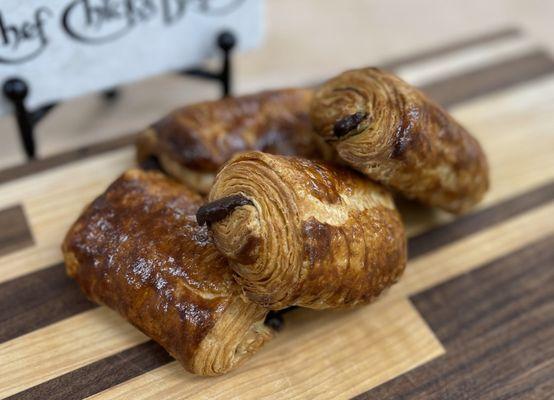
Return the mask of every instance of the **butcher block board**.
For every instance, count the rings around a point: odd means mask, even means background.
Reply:
[[[285,315],[285,329],[246,364],[230,374],[215,378],[200,378],[187,373],[157,345],[110,310],[90,303],[64,273],[60,245],[65,232],[85,205],[104,190],[110,182],[133,163],[132,135],[0,172],[0,398],[33,399],[216,399],[305,398],[309,399],[386,398],[554,398],[554,60],[517,29],[508,29],[393,61],[384,65],[424,90],[444,106],[480,140],[490,159],[492,187],[482,205],[467,215],[457,218],[403,201],[399,204],[408,228],[410,260],[403,279],[375,304],[348,311],[296,310]]]

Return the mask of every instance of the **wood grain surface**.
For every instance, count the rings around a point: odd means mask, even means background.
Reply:
[[[491,163],[492,187],[484,202],[470,214],[458,218],[405,201],[398,202],[408,228],[410,261],[404,278],[375,304],[348,311],[295,310],[285,316],[285,329],[242,368],[220,378],[199,378],[186,373],[163,349],[111,311],[88,301],[64,272],[59,247],[66,230],[82,209],[125,169],[133,165],[133,134],[0,172],[0,398],[29,399],[73,399],[248,398],[316,398],[321,399],[368,398],[552,398],[554,394],[554,309],[553,305],[554,219],[554,60],[517,29],[505,29],[392,60],[386,64],[444,104],[482,142]]]
[[[14,205],[0,210],[0,225],[2,229],[0,232],[0,256],[20,249],[28,246],[32,246],[33,242],[33,238],[21,205]]]
[[[554,267],[554,236],[550,235],[523,248],[484,265],[478,269],[416,295],[411,299],[446,349],[444,355],[406,374],[400,376],[375,389],[356,397],[356,399],[391,398],[427,399],[432,398],[479,398],[483,399],[530,398],[550,398],[554,390]]]

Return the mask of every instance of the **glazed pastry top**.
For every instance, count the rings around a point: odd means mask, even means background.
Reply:
[[[111,185],[106,192],[92,203],[73,226],[67,236],[63,246],[68,274],[75,278],[88,296],[115,309],[156,340],[162,342],[169,340],[174,341],[173,356],[191,360],[198,345],[239,290],[231,277],[226,259],[216,250],[205,227],[198,226],[194,215],[201,203],[201,198],[190,190],[156,172],[146,172],[131,169]],[[165,325],[161,331],[155,322],[158,317]],[[174,331],[174,339],[166,337],[169,331]]]
[[[145,133],[154,132],[157,136],[157,148],[154,153],[165,154],[180,165],[195,171],[214,172],[236,153],[251,150],[258,150],[276,154],[297,155],[309,158],[321,158],[326,156],[326,152],[330,151],[312,130],[309,114],[309,108],[314,93],[308,89],[285,89],[263,92],[251,95],[206,102],[184,107],[173,112],[155,124]]]
[[[463,211],[481,199],[488,187],[488,168],[486,158],[478,142],[444,110],[420,91],[393,75],[375,68],[366,68],[346,72],[326,82],[316,93],[311,109],[311,116],[315,131],[336,148],[339,157],[352,167],[408,197],[455,212]]]

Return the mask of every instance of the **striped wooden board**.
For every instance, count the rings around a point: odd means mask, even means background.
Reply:
[[[370,306],[342,312],[297,310],[285,316],[286,328],[248,363],[231,374],[216,378],[198,378],[187,373],[159,347],[111,311],[90,303],[64,273],[59,246],[65,231],[83,207],[133,162],[132,135],[0,172],[0,397],[22,399],[96,399],[237,398],[317,398],[326,399],[361,398],[554,398],[554,133],[554,60],[517,30],[507,29],[385,64],[443,104],[479,138],[489,156],[492,172],[492,189],[483,203],[473,212],[459,219],[409,203],[400,204],[408,227],[410,259],[406,275],[385,297]]]

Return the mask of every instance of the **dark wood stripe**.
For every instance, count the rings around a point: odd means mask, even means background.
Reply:
[[[34,245],[34,240],[23,209],[21,205],[13,205],[15,206],[0,210],[0,256]]]
[[[137,136],[137,133],[130,133],[119,137],[84,147],[50,156],[41,159],[33,160],[23,164],[0,170],[0,184],[1,184],[46,170],[84,159],[128,146],[133,144]]]
[[[450,43],[444,46],[437,47],[423,52],[402,57],[386,62],[381,65],[381,68],[392,70],[407,65],[425,61],[471,47],[482,45],[505,39],[522,36],[522,32],[516,28],[506,28],[501,30],[487,33],[476,37],[463,39],[459,41]]]
[[[0,315],[10,315],[12,323],[19,317],[35,325],[35,327],[25,327],[28,322],[24,322],[16,328],[3,328],[12,333],[17,329],[27,332],[40,326],[44,326],[79,312],[95,307],[95,305],[87,301],[73,282],[64,275],[60,264],[45,270],[20,278],[17,284],[12,281],[0,286],[0,304],[6,304]],[[550,183],[528,193],[459,219],[411,239],[416,244],[410,244],[411,251],[420,256],[452,241],[498,223],[539,206],[551,200],[554,183]],[[87,396],[110,387],[108,383],[117,384],[151,370],[163,366],[172,359],[149,354],[159,352],[159,347],[144,347],[138,346],[132,350],[132,357],[123,356],[122,360],[144,357],[149,360],[148,368],[144,367],[138,370],[120,366],[121,372],[114,375],[104,373],[119,355],[115,355],[86,366],[32,388],[22,393],[30,398],[40,393],[45,393],[53,388],[64,387],[65,393],[72,398],[72,393],[83,394],[82,376],[98,377],[99,386],[95,389],[91,386],[87,386]],[[27,288],[22,292],[31,293],[31,300],[17,297],[17,288]],[[20,303],[24,309],[11,312],[8,309]],[[37,302],[34,298],[47,299],[46,303],[34,306]],[[33,283],[25,283],[25,278],[33,275]],[[50,278],[48,274],[58,274],[58,279]],[[57,295],[62,299],[63,306],[56,306],[59,302]],[[14,285],[6,291],[3,285]],[[39,386],[43,392],[35,392]],[[120,354],[127,354],[130,349]],[[30,301],[35,303],[26,306]],[[38,308],[35,315],[35,307],[44,307]],[[424,235],[427,235],[428,245]]]
[[[63,400],[82,399],[152,370],[173,360],[169,354],[160,346],[151,340],[147,342],[80,368],[11,396],[9,399],[38,399]]]
[[[450,243],[468,236],[486,227],[492,226],[524,213],[534,208],[554,200],[554,180],[527,192],[500,202],[493,206],[471,214],[460,217],[451,223],[446,224],[422,233],[411,238],[408,243],[408,252],[410,259],[413,259]]]
[[[426,85],[422,89],[433,99],[444,106],[449,107],[480,96],[511,87],[517,84],[554,73],[554,62],[549,54],[542,50],[538,49],[527,54],[468,72]]]
[[[8,281],[0,285],[0,343],[14,338],[96,307],[94,303],[87,300],[73,280],[68,277],[62,264],[58,264],[48,268]]]
[[[413,297],[413,302],[446,349],[446,354],[428,363],[359,396],[355,399],[391,398],[404,399],[456,399],[460,398],[469,399],[545,399],[554,397],[554,236],[549,236],[520,250],[496,260],[476,270],[430,289]]]
[[[62,153],[25,164],[13,167],[0,171],[0,184],[68,163],[116,149],[132,144],[136,137],[136,132],[121,137],[90,146]],[[402,65],[425,60],[441,55],[445,55],[463,48],[485,43],[492,41],[519,35],[521,33],[516,29],[505,29],[498,32],[488,34],[415,55],[385,63],[381,67],[389,69],[397,68]],[[467,100],[471,94],[480,95],[485,94],[486,90],[463,90],[464,81],[468,83],[479,79],[479,70],[476,70],[477,76],[466,76],[449,78],[437,86],[431,85],[425,88],[436,100],[446,105],[452,105],[459,101]],[[513,84],[522,82],[536,77],[537,64],[530,63],[525,65],[520,65],[517,71],[513,70],[511,79]],[[452,93],[453,98],[449,98],[449,90],[445,90],[444,85],[448,86],[450,81],[457,88]],[[510,86],[505,82],[500,82],[493,89]],[[484,68],[483,74],[490,75],[489,68]],[[523,67],[533,68],[529,71],[520,69]],[[507,68],[504,64],[498,67]],[[517,76],[516,71],[522,75]],[[510,64],[509,60],[505,64]],[[485,83],[484,87],[488,87]]]

